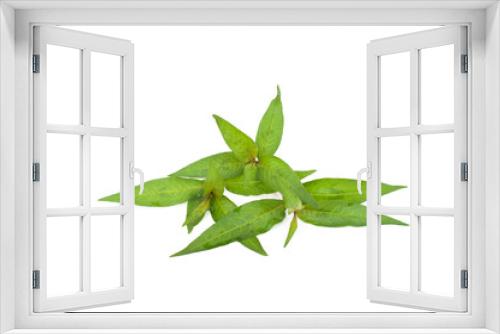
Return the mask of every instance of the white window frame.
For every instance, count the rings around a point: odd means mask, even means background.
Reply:
[[[120,2],[103,0],[99,2],[83,0],[70,2],[9,0],[0,3],[0,152],[0,332],[25,333],[112,333],[111,329],[127,329],[127,333],[178,332],[303,333],[500,333],[500,207],[500,133],[500,96],[500,9],[495,1],[415,1],[288,1],[240,1],[232,3],[216,0],[180,2],[176,1],[134,1]],[[468,94],[469,100],[468,131],[471,135],[468,145],[470,169],[470,179],[468,211],[470,237],[468,251],[470,275],[467,313],[442,313],[420,314],[416,313],[380,314],[366,313],[246,314],[97,314],[33,313],[31,281],[32,225],[31,141],[32,137],[30,64],[32,29],[34,24],[107,24],[126,25],[131,24],[282,25],[410,25],[465,24],[470,26],[469,39],[471,82]]]

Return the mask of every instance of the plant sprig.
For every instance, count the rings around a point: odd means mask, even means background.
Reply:
[[[270,103],[259,124],[255,140],[222,117],[215,115],[213,116],[224,140],[231,151],[214,154],[191,163],[167,177],[145,182],[143,194],[139,194],[139,186],[135,189],[135,205],[155,207],[167,207],[187,202],[187,211],[184,223],[189,233],[202,221],[208,211],[215,222],[183,249],[171,256],[180,256],[208,250],[236,242],[261,255],[267,255],[258,237],[283,221],[287,215],[292,215],[284,247],[289,244],[298,227],[298,222],[324,227],[358,227],[366,225],[366,207],[361,204],[366,201],[365,195],[359,195],[356,190],[356,180],[341,178],[322,178],[303,183],[302,180],[315,172],[314,170],[304,171],[294,171],[287,162],[275,155],[281,142],[284,128],[284,119],[280,88],[278,87],[276,96]],[[226,189],[230,193],[247,196],[280,193],[281,200],[267,199],[251,201],[240,206],[233,203],[225,194]],[[385,195],[405,187],[381,184],[381,194]],[[402,225],[406,224],[394,218],[382,216],[381,224]],[[117,193],[100,199],[104,201],[119,202],[121,196]],[[364,181],[362,187],[367,188]]]

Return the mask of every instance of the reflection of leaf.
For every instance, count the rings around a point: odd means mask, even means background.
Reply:
[[[274,156],[272,156],[260,161],[259,170],[259,178],[270,188],[280,192],[283,196],[287,208],[294,209],[302,207],[302,202],[310,205],[314,207],[317,206],[317,203],[304,187],[291,167],[282,160]]]
[[[208,250],[228,244],[235,241],[240,241],[269,231],[273,226],[282,221],[285,215],[285,209],[282,201],[266,199],[267,200],[259,200],[247,203],[237,208],[204,231],[200,236],[190,243],[187,247],[172,256],[178,256]]]
[[[203,158],[187,166],[172,174],[173,176],[206,178],[208,174],[209,168],[216,168],[222,178],[229,178],[238,176],[243,172],[244,164],[236,158],[232,152],[223,152]]]
[[[194,228],[194,227],[200,223],[210,206],[210,200],[205,197],[196,197],[188,201],[187,208],[187,212],[185,221],[183,225],[187,227],[189,234]]]
[[[202,191],[203,185],[202,181],[190,179],[185,179],[173,176],[164,178],[156,179],[145,182],[143,194],[139,194],[139,187],[135,187],[135,204],[140,206],[163,207],[179,204],[187,201],[191,198],[198,196]],[[120,195],[118,193],[100,199],[101,201],[120,202]]]
[[[294,214],[292,219],[290,223],[288,234],[285,241],[284,247],[286,247],[289,243],[293,236],[297,228],[297,216]]]
[[[256,158],[257,154],[257,147],[251,138],[244,133],[229,122],[218,116],[214,115],[217,124],[226,144],[230,147],[236,158],[245,163],[250,161]]]
[[[357,180],[353,179],[339,178],[321,178],[304,183],[304,186],[315,199],[319,201],[340,200],[350,203],[362,203],[366,201],[366,181],[362,181],[362,185],[363,195],[359,195],[357,191]],[[381,186],[381,194],[384,195],[406,187],[402,186],[383,184]]]
[[[258,166],[251,164],[245,166],[243,174],[237,177],[225,180],[225,186],[227,190],[235,194],[243,195],[248,196],[253,195],[270,194],[276,192],[276,190],[274,190],[259,179],[258,174]],[[295,173],[298,177],[300,179],[304,178],[314,173],[313,169],[308,171],[295,171]]]
[[[238,207],[228,198],[222,195],[221,197],[212,199],[210,211],[213,219],[216,223],[235,209]],[[256,235],[254,236],[240,241],[240,243],[249,249],[261,255],[267,256],[267,254]]]
[[[311,209],[305,208],[297,212],[299,218],[303,221],[312,225],[328,227],[342,227],[351,226],[353,227],[366,226],[366,207],[358,204],[350,205],[346,205],[345,203],[341,203],[337,206],[331,205],[328,210],[324,209]],[[383,216],[382,220],[382,224],[397,225],[408,225],[403,222],[387,216]]]
[[[259,158],[268,157],[274,155],[278,148],[282,139],[284,118],[282,108],[281,96],[279,86],[277,89],[277,95],[271,102],[267,110],[261,119],[256,137],[256,142],[258,149]]]

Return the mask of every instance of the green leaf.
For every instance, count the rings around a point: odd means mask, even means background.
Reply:
[[[264,256],[268,255],[257,236],[253,236],[255,237],[250,237],[243,240],[239,242],[248,249],[253,251],[260,255]]]
[[[237,177],[225,180],[225,186],[227,190],[235,194],[243,195],[248,196],[254,195],[269,194],[276,192],[276,190],[274,190],[259,179],[258,172],[258,167],[253,164],[249,164],[245,166],[243,174]],[[296,171],[296,174],[299,179],[305,178],[315,172],[313,171]]]
[[[185,221],[183,225],[187,227],[189,234],[193,230],[195,226],[199,224],[205,215],[210,206],[210,199],[205,197],[196,197],[188,201],[187,208],[187,212]]]
[[[187,201],[192,198],[200,195],[203,190],[203,182],[198,180],[181,178],[173,176],[164,178],[156,179],[145,182],[143,194],[139,194],[139,186],[135,187],[135,204],[140,206],[159,207],[164,207],[176,205]],[[100,201],[116,202],[120,202],[120,194],[118,193],[100,199]]]
[[[288,233],[284,246],[285,247],[288,245],[294,234],[297,228],[297,217],[294,213],[292,220],[291,220]]]
[[[253,164],[249,164],[245,166],[243,174],[235,178],[227,179],[225,182],[225,186],[227,190],[235,194],[249,196],[253,195],[268,194],[276,191],[269,187],[260,180],[257,175],[258,171],[258,167]]]
[[[254,236],[267,232],[275,225],[282,221],[285,216],[285,209],[282,201],[266,199],[264,200],[259,200],[247,203],[237,208],[227,215],[222,218],[215,224],[211,226],[185,248],[171,256],[179,256],[211,249],[218,247],[237,241],[241,241]]]
[[[211,194],[215,196],[216,197],[221,197],[224,191],[224,180],[221,176],[218,170],[218,168],[214,167],[209,167],[209,169],[206,180],[205,181],[203,186],[205,195],[207,196]]]
[[[230,178],[238,176],[243,172],[244,164],[236,158],[232,152],[223,152],[203,158],[187,166],[172,174],[173,176],[203,178],[206,178],[210,168],[216,168],[222,178]]]
[[[220,196],[222,197],[212,199],[211,204],[210,211],[213,219],[217,224],[217,222],[237,208],[236,204],[233,203],[230,199],[225,196]],[[239,241],[241,244],[251,250],[261,255],[268,256],[265,250],[256,236]]]
[[[303,221],[312,225],[328,227],[343,227],[350,226],[355,227],[366,226],[366,206],[356,204],[352,205],[346,205],[342,203],[336,206],[331,206],[328,210],[324,209],[311,209],[305,208],[297,212],[299,218]],[[407,226],[405,223],[387,216],[383,216],[382,224],[397,225]]]
[[[360,195],[357,191],[357,180],[344,178],[321,178],[304,183],[304,186],[315,199],[319,202],[323,201],[340,200],[350,203],[355,203],[359,204],[366,201],[366,181],[362,181],[362,185],[363,195]],[[383,195],[405,188],[405,186],[382,184],[381,191],[382,195]]]
[[[277,157],[273,156],[261,160],[259,166],[259,178],[270,188],[280,192],[283,196],[287,208],[294,209],[302,208],[302,203],[308,204],[313,207],[317,207],[317,203],[304,187],[298,177],[288,164]]]
[[[227,215],[237,208],[237,205],[233,203],[230,199],[225,196],[221,196],[220,198],[216,198],[212,199],[210,208],[210,212],[213,219],[216,222],[220,221],[223,217]]]
[[[217,115],[212,115],[216,121],[220,131],[226,143],[232,151],[237,159],[245,163],[249,162],[253,160],[257,157],[257,147],[253,140],[248,136],[240,130],[230,123]]]
[[[277,150],[281,141],[283,132],[284,120],[280,90],[278,85],[276,97],[271,102],[267,110],[261,119],[256,137],[256,142],[258,149],[259,158],[272,156]]]
[[[299,178],[300,179],[302,180],[303,179],[310,175],[311,175],[317,171],[315,170],[306,170],[304,171],[297,171],[295,172]]]

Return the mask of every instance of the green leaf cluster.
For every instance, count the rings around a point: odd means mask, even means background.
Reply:
[[[301,181],[315,172],[314,170],[300,171],[295,170],[285,161],[276,155],[282,139],[284,126],[284,116],[280,90],[278,86],[276,96],[270,103],[259,124],[254,140],[234,125],[218,115],[213,116],[223,139],[230,151],[214,154],[198,160],[163,178],[152,180],[145,183],[143,193],[139,194],[137,186],[135,194],[135,205],[155,207],[165,207],[186,203],[186,217],[183,224],[190,234],[209,212],[214,223],[204,231],[183,249],[171,256],[180,256],[205,251],[236,242],[260,255],[267,255],[258,237],[284,221],[288,214],[292,216],[284,245],[288,245],[298,229],[299,222],[324,227],[357,227],[366,225],[366,208],[362,203],[366,201],[365,195],[357,194],[356,180],[341,178],[322,178],[306,182]],[[252,196],[278,193],[282,199],[263,199],[251,201],[238,206],[227,197],[226,191],[237,195]],[[382,184],[380,192],[384,195],[398,190],[405,186]],[[393,218],[384,216],[381,220],[381,224],[407,225]],[[100,199],[104,201],[120,202],[119,194],[114,194]],[[361,188],[367,188],[364,181]]]

